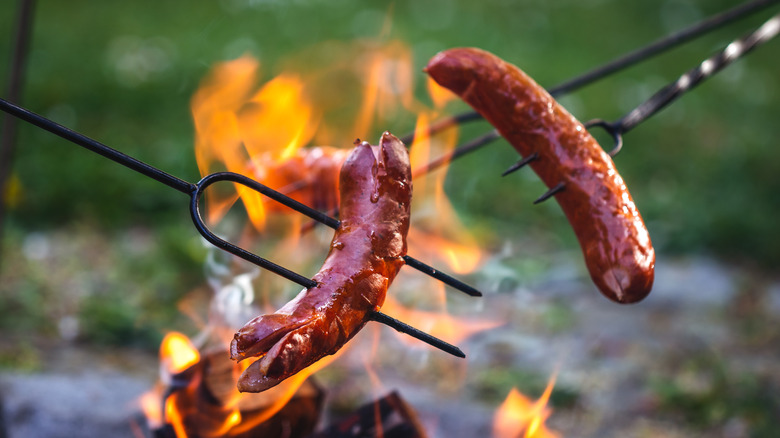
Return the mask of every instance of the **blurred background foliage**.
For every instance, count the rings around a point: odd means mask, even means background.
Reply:
[[[205,2],[111,2],[38,0],[22,103],[32,110],[188,181],[199,179],[193,152],[194,136],[188,101],[212,65],[250,53],[261,61],[264,80],[274,76],[289,57],[325,41],[364,38],[399,39],[411,45],[417,72],[435,52],[455,46],[476,46],[489,50],[520,66],[541,84],[550,87],[712,14],[734,6],[732,1],[679,0],[658,2],[499,0],[480,1],[228,0]],[[779,261],[780,177],[780,125],[778,41],[773,41],[708,81],[627,135],[625,148],[615,160],[646,220],[659,254],[700,254],[771,271]],[[99,293],[89,294],[81,324],[109,324],[119,338],[105,337],[104,342],[134,337],[135,312],[126,315],[116,303],[152,303],[164,310],[202,281],[203,250],[198,244],[181,194],[29,125],[21,124],[13,175],[18,190],[5,200],[11,204],[3,254],[3,314],[25,315],[51,292],[37,285],[19,259],[35,253],[37,236],[101,235],[105,269],[115,271]],[[576,246],[574,236],[554,201],[533,207],[530,203],[545,189],[530,170],[502,179],[498,175],[516,159],[515,152],[503,143],[455,162],[447,180],[447,192],[466,223],[485,238],[486,246],[499,246],[503,240],[526,235],[543,236],[560,249]],[[768,14],[764,13],[743,20],[560,99],[580,119],[616,119],[730,41],[759,25]],[[16,3],[9,1],[0,6],[0,84],[6,84]],[[142,230],[149,245],[134,253],[120,253],[118,241],[133,235],[130,230]],[[83,237],[76,253],[61,256],[97,260],[94,238]],[[394,126],[376,126],[376,136],[385,129],[404,135],[414,127],[412,114]],[[464,126],[461,138],[468,139],[490,129],[483,121]],[[161,311],[152,327],[168,325],[173,312]],[[423,72],[419,72],[418,95],[425,100]],[[468,109],[462,104],[449,108],[454,112]],[[134,292],[126,284],[142,285]]]
[[[278,74],[289,57],[329,40],[348,41],[358,38],[398,39],[409,44],[413,51],[419,99],[426,100],[422,68],[434,53],[454,46],[474,46],[489,50],[521,67],[544,86],[553,86],[618,56],[738,3],[725,0],[595,1],[489,0],[476,1],[227,0],[200,2],[38,0],[22,102],[25,107],[183,179],[195,182],[199,177],[193,153],[194,131],[188,101],[213,64],[249,53],[260,60],[264,80]],[[203,262],[206,252],[190,222],[185,196],[39,129],[21,123],[14,167],[15,192],[4,200],[10,205],[0,267],[0,327],[5,335],[0,347],[33,334],[91,343],[156,348],[163,333],[171,329],[185,330],[193,324],[176,306],[184,296],[204,285]],[[714,257],[773,276],[780,257],[780,194],[780,55],[780,41],[772,41],[706,82],[628,134],[616,162],[650,230],[659,258],[674,255]],[[447,179],[447,193],[468,226],[481,236],[489,249],[499,248],[504,241],[535,235],[553,249],[571,251],[578,245],[556,202],[530,204],[546,189],[529,169],[503,179],[499,176],[518,156],[502,141],[454,163]],[[616,119],[730,41],[759,25],[770,14],[764,11],[560,99],[579,119]],[[0,84],[7,84],[16,1],[0,3]],[[682,399],[674,384],[658,384],[664,403],[701,412],[700,423],[709,421],[702,400]],[[0,365],[29,367],[37,363],[28,347],[25,354],[0,354]],[[413,114],[391,126],[376,126],[375,139],[386,129],[402,136],[414,128]],[[483,121],[463,126],[461,139],[470,139],[490,129]],[[468,110],[464,103],[449,106],[452,113]],[[723,386],[740,384],[724,378]]]

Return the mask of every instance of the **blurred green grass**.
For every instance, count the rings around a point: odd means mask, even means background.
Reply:
[[[188,181],[197,180],[189,99],[212,64],[248,53],[260,58],[267,79],[286,57],[323,41],[377,37],[389,15],[393,26],[384,37],[404,40],[413,47],[417,72],[435,52],[454,46],[477,46],[493,52],[520,66],[544,86],[554,85],[704,17],[734,5],[727,1],[618,2],[532,1],[320,1],[227,0],[210,2],[104,2],[39,0],[22,102],[26,107]],[[702,254],[772,270],[779,260],[780,227],[775,226],[780,213],[780,150],[776,147],[780,132],[779,43],[775,40],[702,85],[627,135],[625,148],[616,161],[650,229],[658,254]],[[56,230],[86,224],[111,239],[130,227],[145,227],[166,243],[175,228],[184,240],[193,238],[183,195],[40,130],[22,123],[14,170],[22,186],[19,201],[11,210],[5,254],[18,254],[23,237],[32,232]],[[485,237],[488,245],[499,245],[502,239],[538,233],[564,248],[574,247],[574,236],[556,204],[530,205],[544,188],[530,171],[502,179],[498,175],[517,158],[507,145],[494,145],[488,153],[476,153],[454,164],[446,185],[451,198],[467,224]],[[744,20],[561,99],[577,117],[615,119],[737,36],[758,25],[767,12]],[[160,277],[152,289],[172,289],[180,282],[191,285],[201,277],[198,256],[189,256],[179,265],[189,278]],[[0,35],[11,35],[16,2],[0,5]],[[0,39],[0,83],[6,84],[11,38]],[[482,121],[463,128],[463,139],[484,132],[488,127]],[[412,115],[398,126],[378,126],[402,134],[413,126]],[[155,263],[166,263],[165,255],[143,254]],[[423,73],[419,74],[419,95],[423,95]]]
[[[23,102],[27,107],[186,180],[198,179],[192,151],[193,133],[187,102],[212,64],[250,52],[260,59],[267,78],[284,57],[323,41],[378,36],[388,14],[393,19],[389,36],[411,43],[417,67],[439,50],[462,45],[483,47],[517,64],[544,85],[551,86],[701,18],[733,6],[727,1],[635,2],[554,2],[526,1],[446,2],[382,1],[292,2],[233,0],[191,4],[144,1],[130,2],[38,1]],[[778,132],[778,43],[774,41],[706,83],[627,135],[625,149],[616,160],[661,252],[704,253],[770,268],[780,261],[780,229],[774,225],[780,212]],[[87,218],[105,229],[186,221],[181,195],[33,127],[22,124],[15,168],[22,190],[19,204],[11,212],[12,226],[24,230],[47,229]],[[476,154],[456,164],[447,184],[453,201],[472,226],[523,234],[525,230],[550,229],[569,245],[574,240],[555,204],[534,209],[529,203],[543,189],[533,176],[496,177],[515,157],[505,146],[493,146],[490,153]],[[616,118],[735,37],[760,23],[764,12],[563,98],[563,102],[581,119]],[[10,35],[15,9],[14,1],[3,4],[0,34]],[[11,40],[2,39],[0,59],[7,68]],[[465,128],[463,137],[486,130],[483,123]],[[375,128],[406,132],[412,126],[411,116],[407,125]],[[0,83],[5,83],[8,68],[1,69]]]

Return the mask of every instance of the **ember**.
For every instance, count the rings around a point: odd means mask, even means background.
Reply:
[[[369,438],[373,437],[394,438],[425,438],[427,435],[414,411],[401,397],[397,392],[393,392],[374,402],[363,405],[350,415],[320,432],[311,436],[311,438]]]
[[[319,419],[323,401],[323,392],[314,382],[304,377],[299,381],[262,394],[240,395],[235,389],[235,380],[242,368],[229,360],[227,351],[216,350],[206,354],[190,365],[177,371],[172,368],[162,372],[161,380],[168,383],[157,387],[142,398],[141,403],[155,437],[199,438],[218,437],[280,436],[289,431],[292,437],[306,437],[313,431]],[[165,345],[182,341],[189,343],[182,335],[168,336]],[[198,350],[192,350],[183,354],[189,356]]]

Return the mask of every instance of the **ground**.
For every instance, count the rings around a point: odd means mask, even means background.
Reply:
[[[771,436],[780,405],[775,395],[780,383],[773,367],[778,362],[780,333],[773,323],[780,314],[780,283],[769,281],[766,276],[709,259],[659,257],[654,293],[638,305],[620,306],[602,298],[584,275],[577,252],[556,252],[534,258],[545,268],[523,279],[513,256],[495,256],[468,279],[486,292],[485,298],[451,297],[451,311],[462,319],[485,318],[504,322],[499,327],[475,335],[459,344],[468,356],[464,361],[420,345],[410,347],[388,329],[383,329],[379,351],[372,358],[370,373],[365,366],[365,354],[356,349],[316,376],[326,390],[330,418],[395,389],[417,410],[432,437],[490,435],[494,411],[513,386],[535,400],[552,374],[557,374],[548,426],[563,436],[601,437],[606,436],[723,436],[732,437]],[[17,331],[4,338],[2,356],[4,365],[1,381],[5,433],[10,437],[37,436],[107,436],[133,436],[140,423],[136,399],[156,381],[158,366],[154,349],[95,345],[61,321],[57,335],[25,337]],[[85,270],[78,278],[86,284],[101,281],[99,271]],[[41,259],[26,253],[25,269],[40,269]],[[56,273],[66,259],[47,259],[50,271]],[[50,251],[57,252],[58,239],[49,235]],[[373,336],[365,335],[352,342],[363,344]],[[63,300],[49,303],[54,309],[66,305]],[[85,250],[69,245],[69,251]]]

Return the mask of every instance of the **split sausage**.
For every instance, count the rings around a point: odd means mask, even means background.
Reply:
[[[249,357],[262,356],[239,377],[238,390],[244,392],[260,392],[274,386],[325,356],[334,354],[367,323],[371,312],[379,310],[384,302],[388,287],[404,263],[403,257],[407,251],[406,238],[409,228],[411,193],[411,173],[408,154],[402,142],[386,132],[381,138],[379,146],[371,146],[366,142],[358,143],[344,163],[340,173],[340,224],[333,238],[330,251],[321,269],[312,279],[318,283],[315,287],[303,290],[298,296],[273,314],[257,316],[236,332],[231,345],[231,358],[239,361]]]

